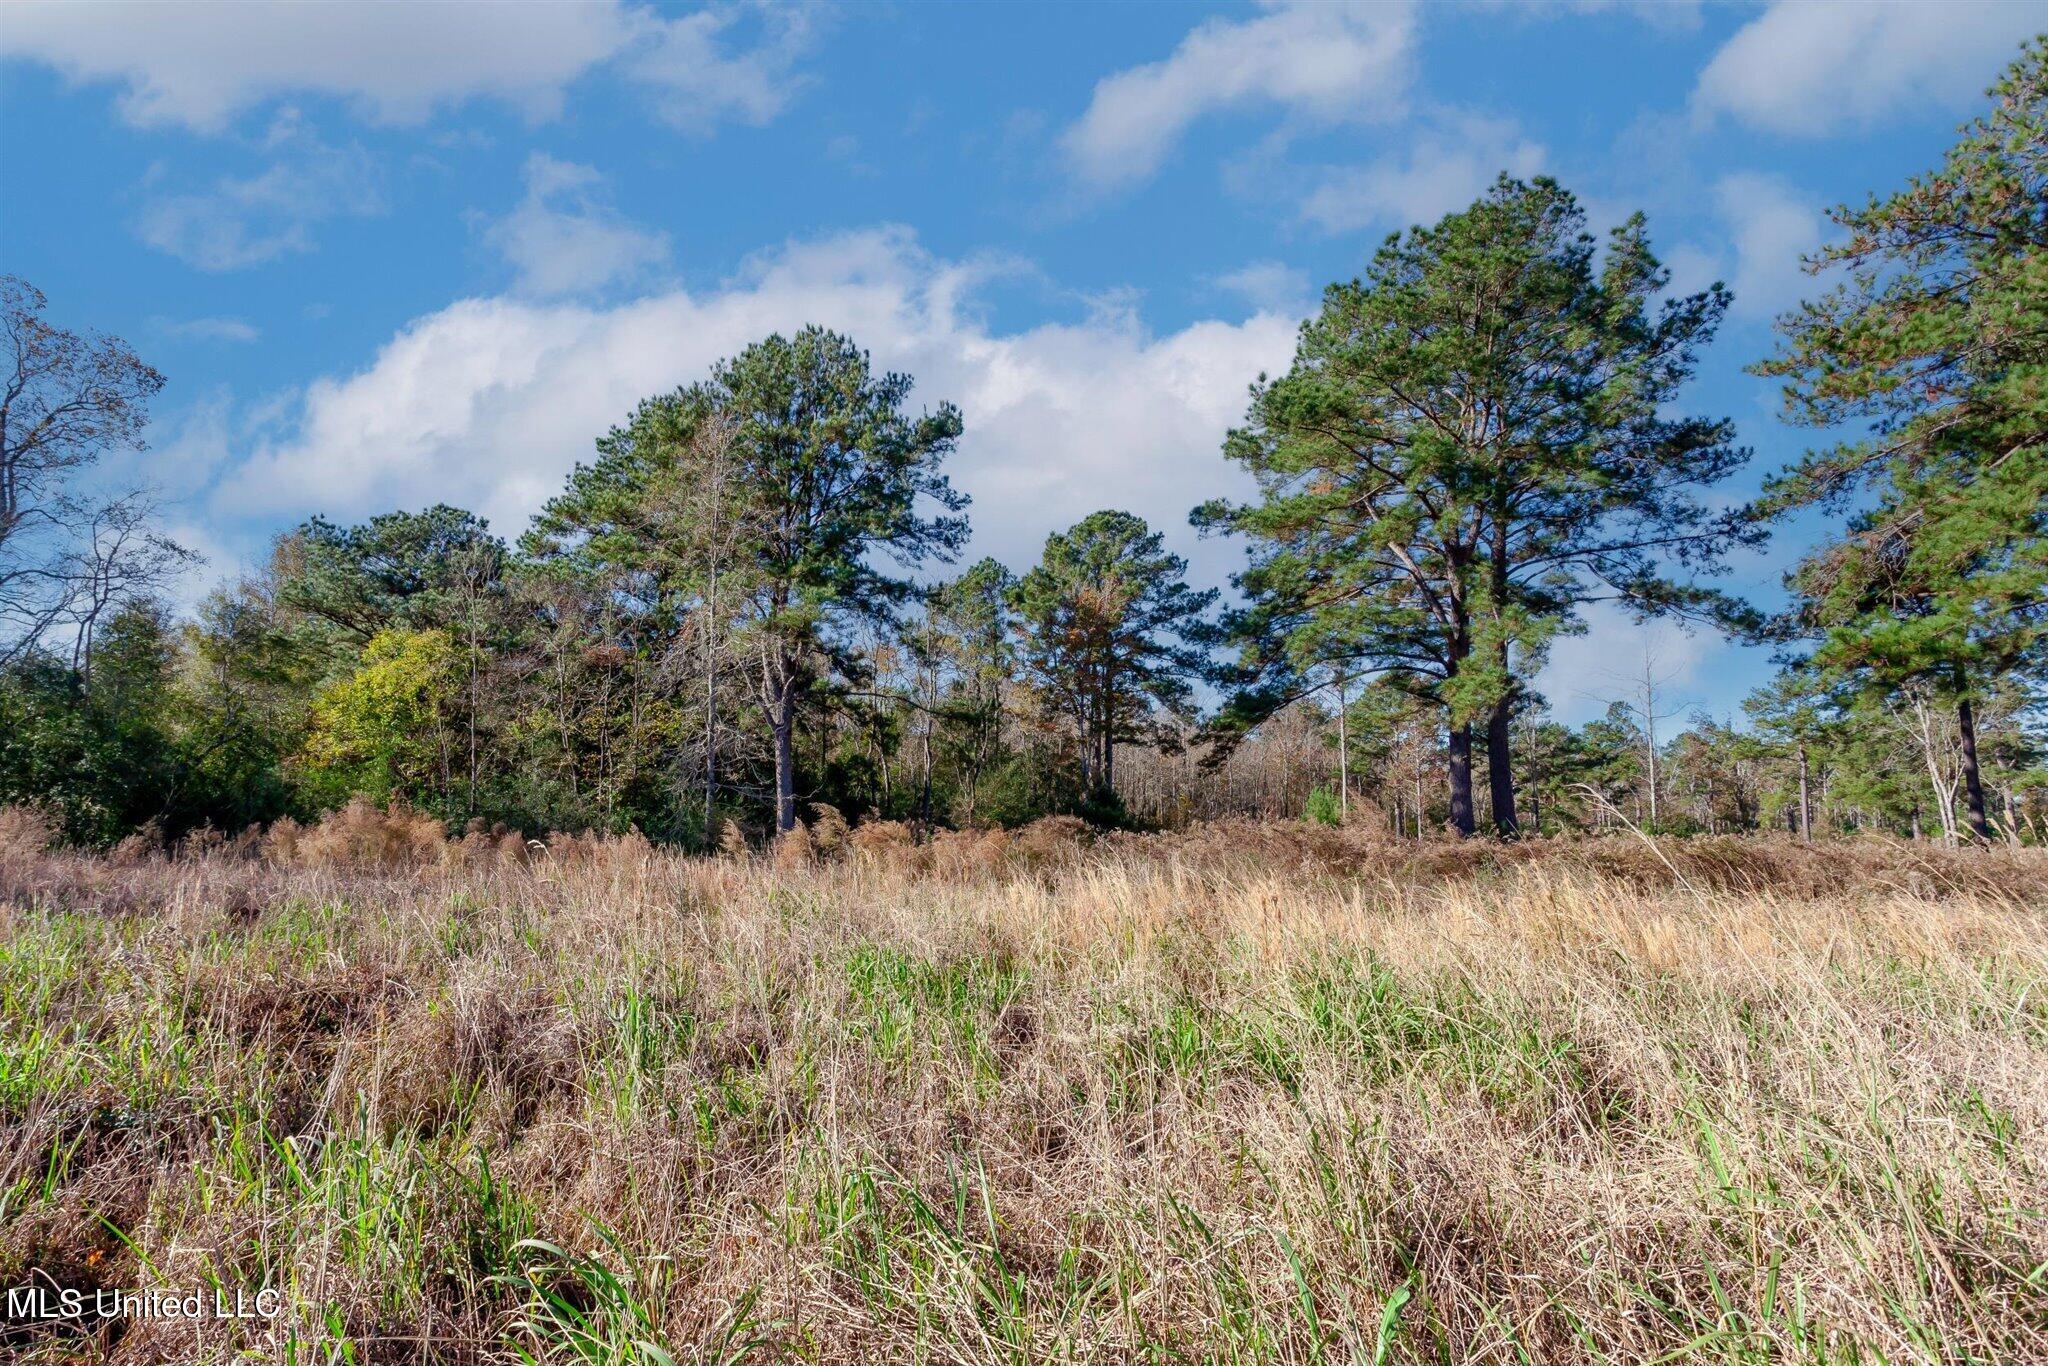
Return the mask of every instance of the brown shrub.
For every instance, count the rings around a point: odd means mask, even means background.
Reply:
[[[844,852],[849,833],[848,823],[838,808],[826,803],[812,803],[813,818],[811,831],[815,851],[822,857],[834,857]]]
[[[202,861],[220,852],[226,844],[226,838],[222,832],[209,823],[190,830],[178,841],[177,856],[183,860],[193,862]]]
[[[419,868],[441,863],[447,844],[443,823],[397,802],[382,810],[360,795],[339,810],[326,815],[316,824],[297,833],[293,843],[294,862],[313,867],[388,869]]]
[[[920,852],[914,829],[909,824],[900,821],[871,819],[864,822],[852,832],[849,843],[854,853],[862,862],[895,868],[910,868],[918,862]]]
[[[273,823],[263,834],[260,846],[260,854],[268,862],[288,866],[296,863],[300,841],[303,837],[305,827],[287,815]]]
[[[108,861],[117,866],[132,866],[163,855],[165,845],[160,823],[152,818],[116,843],[107,853]]]
[[[1094,840],[1094,830],[1084,819],[1069,815],[1053,815],[1039,818],[1017,832],[1014,841],[1016,851],[1034,860],[1052,861],[1073,857]]]
[[[816,861],[816,849],[809,829],[799,820],[788,830],[780,833],[774,838],[771,848],[771,856],[777,870],[796,871],[808,867]]]
[[[929,866],[936,875],[949,878],[984,876],[1003,866],[1008,859],[1013,843],[1013,835],[1000,827],[984,830],[938,831],[929,842]]]
[[[58,837],[58,822],[44,809],[22,804],[0,807],[0,858],[31,858],[54,846]]]

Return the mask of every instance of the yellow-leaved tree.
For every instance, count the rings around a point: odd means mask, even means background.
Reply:
[[[448,788],[450,755],[448,719],[459,685],[455,646],[446,631],[386,629],[367,642],[355,672],[322,688],[314,703],[312,725],[303,753],[308,786],[323,802],[361,793],[381,802],[396,797],[419,803]]]

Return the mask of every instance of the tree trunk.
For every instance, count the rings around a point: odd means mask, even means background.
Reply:
[[[1489,717],[1487,734],[1489,790],[1496,833],[1502,838],[1513,839],[1519,835],[1511,761],[1511,701],[1504,696],[1494,706]]]
[[[716,769],[716,666],[715,643],[717,599],[717,569],[714,563],[710,571],[704,639],[705,688],[704,739],[704,842],[707,850],[715,850],[719,844],[715,809]]]
[[[786,832],[794,828],[796,821],[794,793],[796,696],[798,690],[794,667],[784,663],[774,671],[776,679],[770,697],[769,722],[773,737],[776,823],[777,832]],[[823,741],[825,728],[819,727],[819,737]]]
[[[786,832],[794,828],[796,820],[794,797],[794,761],[793,718],[788,708],[780,708],[773,722],[775,763],[776,805],[776,820],[778,832]]]
[[[1798,747],[1799,779],[1799,808],[1798,812],[1799,832],[1802,842],[1811,840],[1809,785],[1809,766],[1808,753],[1805,744],[1801,743]]]
[[[1340,823],[1348,823],[1348,702],[1346,684],[1347,680],[1340,678],[1338,682],[1338,710],[1340,750],[1339,795]]]
[[[1943,781],[1932,714],[1924,698],[1914,695],[1913,702],[1917,736],[1920,742],[1931,788],[1934,797],[1945,846],[1953,849],[1958,841],[1954,809],[1955,783]]]
[[[1973,708],[1966,694],[1959,699],[1957,710],[1960,735],[1962,774],[1969,826],[1976,838],[1987,843],[1991,838],[1977,752],[1977,740]]]
[[[1450,733],[1448,749],[1451,823],[1460,837],[1470,837],[1475,831],[1473,803],[1471,753],[1471,728],[1468,722],[1453,727]]]

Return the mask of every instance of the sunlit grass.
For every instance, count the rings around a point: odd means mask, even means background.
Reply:
[[[1691,888],[1625,845],[1444,852],[1275,828],[1102,844],[975,845],[972,859],[903,846],[837,860],[682,860],[630,840],[471,860],[408,836],[410,866],[224,858],[111,865],[61,855],[9,854],[0,976],[0,1273],[72,1284],[284,1291],[283,1318],[18,1336],[7,1350],[40,1360],[887,1361],[2009,1361],[2048,1358],[2048,870],[2041,854],[1852,850],[1673,846]]]

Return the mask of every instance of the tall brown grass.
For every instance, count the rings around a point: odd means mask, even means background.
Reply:
[[[0,1283],[284,1289],[279,1320],[14,1325],[0,1349],[24,1360],[212,1361],[1109,1360],[1269,1361],[2048,1360],[2048,857],[2036,850],[1940,852],[1896,843],[1533,841],[1517,846],[1403,843],[1304,826],[1220,824],[1173,836],[1093,838],[1074,823],[933,838],[828,818],[765,851],[686,859],[640,840],[447,833],[413,815],[356,807],[315,826],[98,859],[55,851],[31,816],[0,817]]]

